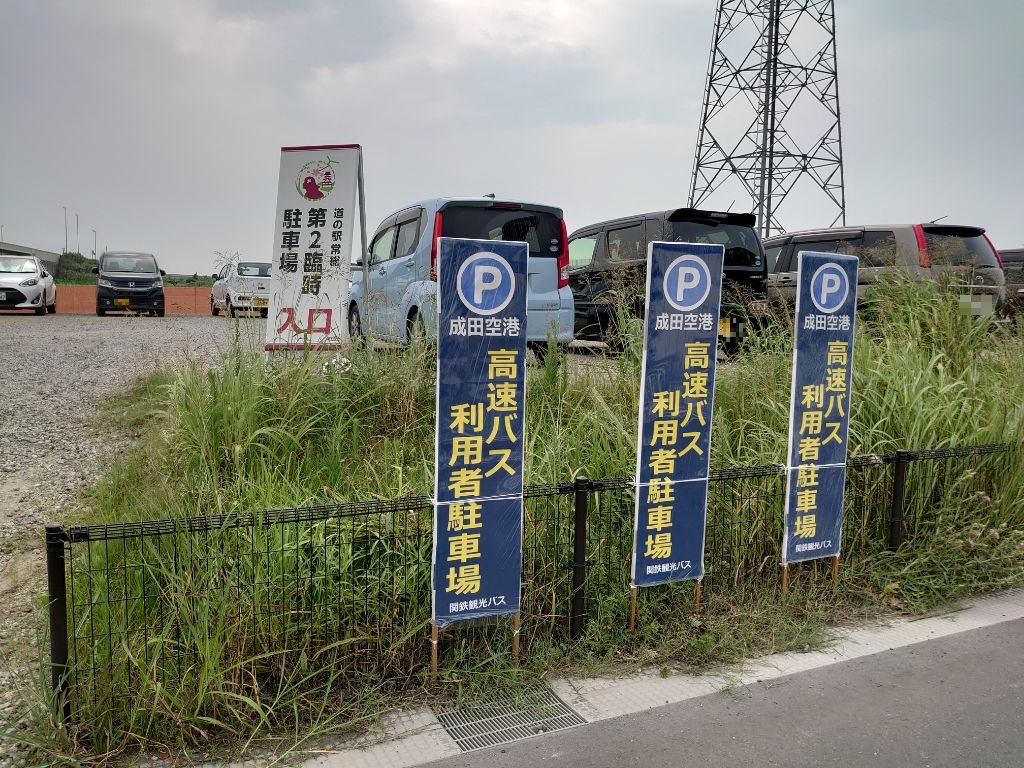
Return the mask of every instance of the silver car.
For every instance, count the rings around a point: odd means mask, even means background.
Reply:
[[[0,309],[33,309],[37,315],[56,312],[56,290],[53,278],[34,256],[0,255]]]
[[[269,297],[271,266],[270,262],[239,262],[226,265],[217,273],[213,274],[215,282],[211,290],[211,314],[217,316],[222,309],[232,318],[238,311],[258,311],[263,317],[267,316]]]

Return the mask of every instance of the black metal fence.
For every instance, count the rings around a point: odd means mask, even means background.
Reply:
[[[119,700],[192,685],[202,685],[212,663],[245,695],[256,696],[289,678],[326,669],[343,670],[346,685],[365,678],[408,678],[430,662],[425,638],[430,616],[431,502],[424,496],[386,502],[354,503],[150,522],[46,528],[52,677],[60,714],[72,723],[83,716],[99,728],[95,713],[112,711]],[[521,639],[527,652],[539,643],[569,641],[626,621],[634,502],[632,479],[578,480],[526,489]],[[1015,446],[988,445],[859,457],[849,460],[843,535],[844,558],[856,558],[886,547],[896,549],[929,519],[928,510],[997,491],[1018,460]],[[751,466],[711,472],[703,593],[741,590],[760,579],[775,578],[781,540],[785,485],[780,466]],[[497,636],[493,625],[463,629],[449,651],[455,665],[468,649],[488,646]]]

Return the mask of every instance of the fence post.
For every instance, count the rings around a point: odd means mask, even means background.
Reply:
[[[590,482],[584,477],[577,477],[574,481],[575,504],[574,509],[573,542],[573,552],[571,565],[572,573],[572,599],[570,613],[570,638],[575,641],[582,635],[585,621],[585,603],[584,586],[587,564],[586,557],[588,505]]]
[[[889,523],[889,549],[894,552],[900,547],[902,540],[904,517],[904,501],[907,467],[910,454],[905,451],[897,451],[896,456],[890,514]]]
[[[67,534],[61,526],[47,523],[45,537],[47,570],[51,667],[52,685],[57,719],[60,724],[66,724],[70,718],[71,712],[68,675],[68,633],[66,587],[65,543],[68,539]]]

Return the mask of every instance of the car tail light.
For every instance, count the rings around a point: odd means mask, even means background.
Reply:
[[[557,284],[559,289],[566,287],[569,283],[569,257],[567,229],[563,218],[561,221],[561,244],[557,259],[558,277],[558,282]]]
[[[442,235],[442,212],[438,211],[435,215],[434,226],[431,248],[429,274],[429,280],[437,282],[437,264],[438,240]]]
[[[1003,269],[1003,262],[1000,254],[998,250],[997,251],[986,233],[982,233],[983,237],[988,244],[995,256],[997,260],[999,267]]]
[[[919,266],[923,268],[931,268],[930,254],[928,253],[927,242],[923,228],[921,224],[915,224],[913,227],[917,242],[919,254]]]

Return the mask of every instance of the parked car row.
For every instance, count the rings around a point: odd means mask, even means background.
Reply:
[[[354,338],[368,333],[366,320],[374,338],[405,343],[417,333],[431,340],[437,336],[436,280],[437,238],[444,236],[529,243],[527,341],[535,351],[542,352],[550,337],[560,344],[576,339],[600,340],[614,346],[621,337],[616,326],[618,317],[643,315],[647,246],[654,239],[723,244],[726,250],[725,278],[728,284],[721,333],[728,344],[742,336],[739,318],[764,309],[766,270],[763,248],[753,228],[754,216],[692,209],[675,209],[620,218],[583,227],[567,235],[562,209],[533,203],[485,198],[442,198],[424,201],[389,216],[374,232],[366,259],[367,286],[363,284],[362,270],[353,271],[349,319],[349,332]]]
[[[797,255],[801,250],[854,254],[860,258],[858,297],[862,298],[882,276],[899,273],[913,280],[954,281],[970,298],[971,310],[981,315],[1001,311],[1007,299],[1003,263],[981,227],[931,223],[830,228],[785,233],[762,240],[757,236],[753,214],[680,208],[622,217],[581,227],[567,235],[561,208],[486,197],[482,198],[441,198],[424,201],[390,215],[375,231],[365,258],[367,285],[363,285],[363,270],[354,268],[348,313],[350,334],[356,338],[370,332],[377,339],[407,343],[414,334],[436,337],[436,265],[438,236],[525,241],[530,245],[527,339],[536,349],[551,337],[563,343],[573,339],[602,341],[614,346],[621,337],[616,326],[620,317],[643,317],[647,247],[652,240],[723,244],[724,248],[723,305],[720,332],[725,347],[738,343],[753,324],[766,317],[769,304],[792,305],[796,299]]]
[[[769,304],[794,304],[797,285],[797,254],[802,250],[851,254],[859,256],[858,299],[885,275],[899,273],[913,280],[954,280],[971,298],[971,309],[981,314],[1000,311],[1007,299],[1004,263],[981,227],[930,223],[883,226],[838,227],[790,232],[762,239],[756,234],[754,214],[680,208],[626,216],[581,227],[568,234],[560,207],[489,197],[434,198],[408,206],[386,217],[371,237],[367,253],[355,260],[347,315],[350,335],[355,338],[371,334],[376,339],[407,344],[415,335],[434,340],[437,332],[437,241],[440,236],[525,242],[529,245],[527,341],[539,352],[551,338],[562,344],[574,339],[602,341],[615,347],[621,337],[617,324],[622,317],[643,317],[647,250],[652,240],[718,244],[724,245],[723,303],[720,333],[724,347],[735,346],[749,330],[747,324],[766,316]],[[212,315],[253,309],[267,316],[271,269],[270,262],[242,262],[224,266],[215,277],[210,302]],[[1024,252],[1015,263],[1018,273],[1024,266]]]

